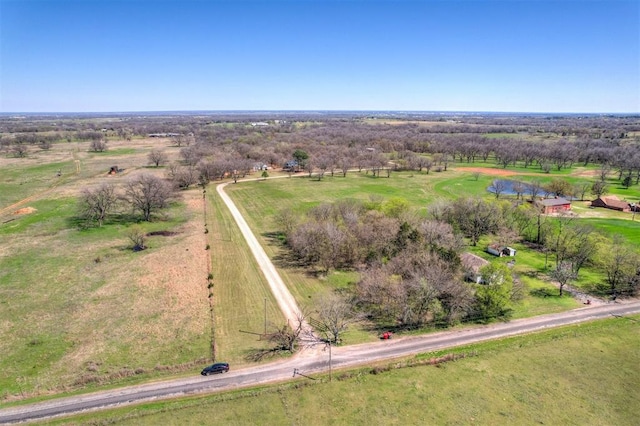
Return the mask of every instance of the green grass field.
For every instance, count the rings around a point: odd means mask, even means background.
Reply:
[[[240,365],[248,363],[246,358],[253,350],[266,348],[268,342],[259,340],[259,336],[249,333],[264,333],[266,308],[266,322],[268,331],[272,332],[274,327],[280,327],[286,322],[265,279],[251,254],[241,233],[223,202],[215,195],[209,197],[207,224],[209,231],[207,235],[211,250],[215,322],[216,358],[220,360],[228,360]]]
[[[77,197],[81,189],[107,181],[120,184],[141,171],[162,175],[163,169],[149,168],[146,154],[162,141],[138,139],[130,142],[110,141],[110,150],[100,154],[88,152],[88,143],[58,143],[49,151],[34,151],[26,159],[0,158],[0,210],[24,199],[20,206],[34,209],[30,214],[16,215],[13,207],[0,215],[0,302],[0,401],[49,397],[55,394],[140,382],[151,378],[193,374],[212,358],[211,341],[215,335],[215,358],[246,366],[248,353],[266,346],[254,333],[264,332],[265,302],[268,328],[281,325],[284,320],[226,208],[219,201],[212,184],[208,190],[207,218],[203,216],[199,190],[184,191],[183,199],[173,205],[165,217],[143,226],[147,232],[162,231],[176,232],[172,237],[150,237],[148,250],[136,254],[130,250],[125,231],[134,223],[116,218],[101,228],[79,229],[75,218]],[[405,198],[420,214],[426,214],[428,204],[438,199],[480,194],[492,198],[485,190],[495,176],[481,175],[477,180],[469,173],[457,172],[454,167],[445,173],[392,173],[390,178],[350,172],[346,178],[326,176],[322,181],[296,177],[241,183],[226,187],[244,215],[302,307],[312,305],[315,295],[337,288],[350,287],[357,279],[357,273],[336,271],[320,277],[278,263],[279,246],[272,240],[275,213],[286,207],[300,214],[319,203],[348,198],[367,200],[372,196]],[[579,305],[569,297],[555,297],[552,286],[543,280],[540,256],[519,246],[518,261],[515,269],[527,286],[525,297],[514,309],[514,318],[567,310]],[[603,212],[600,216],[581,219],[593,221],[597,227],[632,238],[640,237],[637,226],[616,212]],[[347,344],[375,340],[375,333],[353,328],[343,336]],[[106,173],[113,164],[125,169],[121,176],[107,177]],[[172,146],[162,146],[176,159],[180,150]],[[213,289],[207,288],[207,272],[213,274]],[[589,281],[598,278],[586,272]],[[213,316],[209,306],[213,299]]]
[[[180,313],[182,303],[175,300],[179,295],[161,283],[169,276],[158,275],[150,278],[153,256],[160,256],[173,243],[165,237],[149,237],[149,249],[140,253],[131,252],[122,225],[82,231],[69,228],[68,218],[74,215],[75,201],[63,198],[38,201],[30,204],[37,211],[0,228],[3,249],[9,247],[0,257],[1,306],[0,313],[0,386],[3,398],[13,394],[34,395],[123,380],[131,380],[129,376],[150,377],[162,374],[165,366],[170,368],[207,358],[210,336],[205,323],[193,323],[188,315],[208,319],[204,303],[200,311],[194,306]],[[145,230],[180,230],[188,219],[179,207],[171,211],[172,220],[150,224]],[[201,290],[203,302],[206,296],[204,283]],[[180,240],[186,237],[179,235],[171,238]],[[171,328],[166,327],[167,320],[173,324]]]
[[[322,380],[312,381],[301,377],[289,383],[230,392],[203,397],[193,397],[145,404],[44,422],[51,425],[65,424],[178,425],[184,424],[275,425],[303,424],[308,425],[343,424],[354,425],[387,424],[550,424],[575,425],[636,425],[640,414],[640,372],[637,368],[640,358],[640,316],[599,321],[418,356],[407,361],[381,365],[381,373],[372,375],[373,367],[334,372],[332,382],[327,382],[327,376],[316,376]],[[420,365],[396,368],[449,353],[468,354],[464,359],[435,365]]]
[[[282,209],[291,209],[300,213],[322,202],[331,202],[337,198],[354,198],[367,201],[372,194],[382,195],[386,198],[402,197],[421,213],[426,214],[427,204],[439,198],[449,199],[455,195],[473,195],[485,189],[490,183],[490,179],[486,177],[475,180],[469,173],[443,172],[430,174],[396,173],[389,178],[376,178],[358,173],[350,173],[345,177],[329,177],[319,181],[305,177],[276,179],[264,181],[248,182],[228,186],[228,192],[233,198],[269,255],[273,258],[283,248],[267,237],[278,230],[274,217]],[[544,270],[544,257],[518,244],[517,264],[514,271],[522,275],[526,290],[522,302],[514,305],[514,317],[523,317],[560,311],[580,306],[578,302],[567,296],[561,298],[556,296],[558,290],[543,280],[542,275],[531,273]],[[316,294],[335,288],[330,279],[318,279],[302,270],[279,267],[280,272],[301,306],[309,303]],[[485,254],[484,249],[489,240],[485,239],[478,246],[467,249],[491,261],[507,261]],[[356,281],[356,277],[351,275],[351,281]],[[369,339],[376,338],[372,334]]]
[[[76,144],[57,144],[51,151],[31,153],[26,159],[2,158],[0,170],[0,223],[0,399],[5,402],[26,398],[51,396],[57,393],[146,380],[150,378],[196,371],[211,357],[211,318],[207,301],[206,262],[202,261],[202,281],[193,284],[178,268],[192,268],[195,263],[187,250],[196,238],[202,254],[206,243],[201,212],[188,209],[184,199],[173,204],[165,216],[147,224],[140,224],[146,232],[163,231],[174,232],[173,236],[150,236],[147,242],[149,249],[136,254],[131,249],[125,231],[136,222],[118,217],[108,221],[102,228],[81,229],[77,220],[77,199],[80,189],[107,180],[120,185],[129,175],[111,179],[105,175],[111,159],[93,159]],[[133,156],[124,161],[134,169],[137,162],[145,163]],[[80,157],[79,169],[71,159]],[[9,207],[17,201],[23,201],[19,206]],[[18,215],[18,209],[27,210]]]

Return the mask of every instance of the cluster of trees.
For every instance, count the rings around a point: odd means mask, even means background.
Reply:
[[[288,211],[280,212],[277,220],[291,257],[300,264],[326,272],[333,268],[359,271],[360,279],[353,290],[350,300],[357,310],[380,322],[414,327],[433,322],[450,324],[462,320],[485,320],[509,315],[511,302],[522,296],[522,289],[506,267],[492,264],[482,270],[483,284],[478,285],[465,282],[460,256],[466,245],[465,237],[474,246],[482,236],[489,235],[499,244],[508,245],[520,239],[530,242],[530,247],[544,254],[550,278],[558,282],[561,295],[568,284],[575,280],[586,265],[599,269],[605,276],[605,288],[594,286],[593,290],[614,297],[637,294],[640,289],[640,255],[636,248],[616,237],[612,238],[594,231],[592,227],[571,215],[547,216],[529,203],[471,198],[462,198],[452,201],[439,201],[429,207],[429,218],[420,218],[411,212],[406,201],[373,199],[366,202],[344,200],[331,204],[322,204],[310,210],[303,220]]]
[[[527,167],[537,167],[547,172],[570,167],[577,162],[584,164],[598,164],[607,170],[618,173],[618,179],[628,185],[640,183],[640,152],[637,139],[630,135],[640,130],[640,119],[630,116],[589,116],[581,117],[488,115],[436,116],[425,114],[386,114],[376,120],[364,120],[371,117],[346,113],[325,114],[229,115],[212,113],[208,115],[176,115],[122,116],[115,120],[104,117],[36,117],[0,119],[0,147],[18,156],[26,156],[30,146],[48,147],[56,141],[91,140],[93,151],[105,150],[108,138],[128,139],[155,133],[173,133],[173,144],[183,148],[182,156],[185,164],[193,167],[203,161],[230,162],[244,161],[279,166],[292,159],[292,152],[304,151],[307,155],[299,169],[310,173],[314,172],[321,178],[325,173],[346,172],[349,168],[368,169],[378,175],[385,169],[389,174],[388,161],[392,160],[394,167],[421,171],[446,170],[450,162],[493,161],[505,168],[517,164]],[[225,173],[212,173],[219,176],[248,167],[225,167]],[[419,120],[440,121],[441,125],[421,126]],[[393,125],[385,124],[383,119],[400,118],[404,121]],[[269,126],[250,126],[251,121],[267,121]],[[495,132],[512,135],[507,138],[490,137]],[[564,136],[560,140],[549,135]]]
[[[487,284],[482,288],[464,281],[464,274],[459,255],[465,247],[464,240],[452,225],[442,220],[420,218],[411,213],[405,201],[396,199],[386,201],[374,199],[367,202],[345,200],[330,204],[322,204],[310,210],[305,220],[300,222],[287,210],[279,214],[278,222],[292,257],[305,265],[319,268],[324,271],[334,268],[359,270],[361,277],[354,290],[351,301],[358,309],[377,321],[412,326],[420,326],[428,322],[441,322],[449,324],[465,319],[488,319],[508,315],[510,301],[517,296],[509,270],[487,271]],[[487,289],[496,290],[487,294]]]
[[[150,221],[155,213],[168,206],[175,196],[173,186],[165,180],[149,174],[142,174],[128,181],[119,187],[111,183],[104,183],[95,188],[84,189],[81,193],[79,203],[81,217],[100,226],[107,220],[109,216],[129,208],[133,214],[138,214],[143,221]]]

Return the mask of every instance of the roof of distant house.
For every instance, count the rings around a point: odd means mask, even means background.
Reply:
[[[564,198],[559,197],[557,198],[544,199],[537,201],[541,204],[545,206],[556,206],[568,204],[572,203],[568,200]]]
[[[599,198],[607,205],[613,207],[625,209],[629,208],[629,203],[625,201],[620,200],[619,198],[613,195],[609,195],[611,196],[604,196]]]
[[[461,262],[464,268],[470,269],[476,273],[478,272],[480,268],[488,264],[488,261],[474,254],[467,252],[460,254]]]

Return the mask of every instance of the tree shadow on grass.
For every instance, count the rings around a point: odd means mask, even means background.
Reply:
[[[122,213],[120,214],[116,214],[110,215],[103,221],[102,226],[99,226],[97,221],[92,220],[88,220],[78,215],[67,218],[66,221],[68,226],[76,229],[83,230],[106,228],[113,226],[126,226],[142,222],[140,216],[126,213]]]
[[[530,291],[529,294],[534,297],[543,298],[554,297],[559,298],[559,291],[554,289],[544,288],[537,288]]]
[[[101,227],[99,226],[97,221],[84,218],[79,215],[73,216],[66,219],[66,223],[68,227],[81,230],[102,229],[107,229],[114,226],[129,226],[135,224],[146,223],[140,215],[129,213],[117,213],[109,215],[103,222]],[[163,212],[159,212],[155,215],[153,215],[148,223],[155,222],[162,222],[168,220],[168,215]]]
[[[301,259],[296,256],[291,252],[287,250],[280,250],[280,252],[273,257],[273,263],[279,268],[305,268],[309,266],[309,263]]]
[[[275,231],[270,231],[272,232],[265,232],[261,234],[270,245],[283,246],[285,245],[286,239],[285,235],[283,233]]]

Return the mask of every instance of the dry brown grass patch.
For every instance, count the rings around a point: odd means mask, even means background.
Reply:
[[[38,210],[32,207],[24,207],[26,208],[21,208],[13,212],[13,215],[22,215],[34,213]]]

